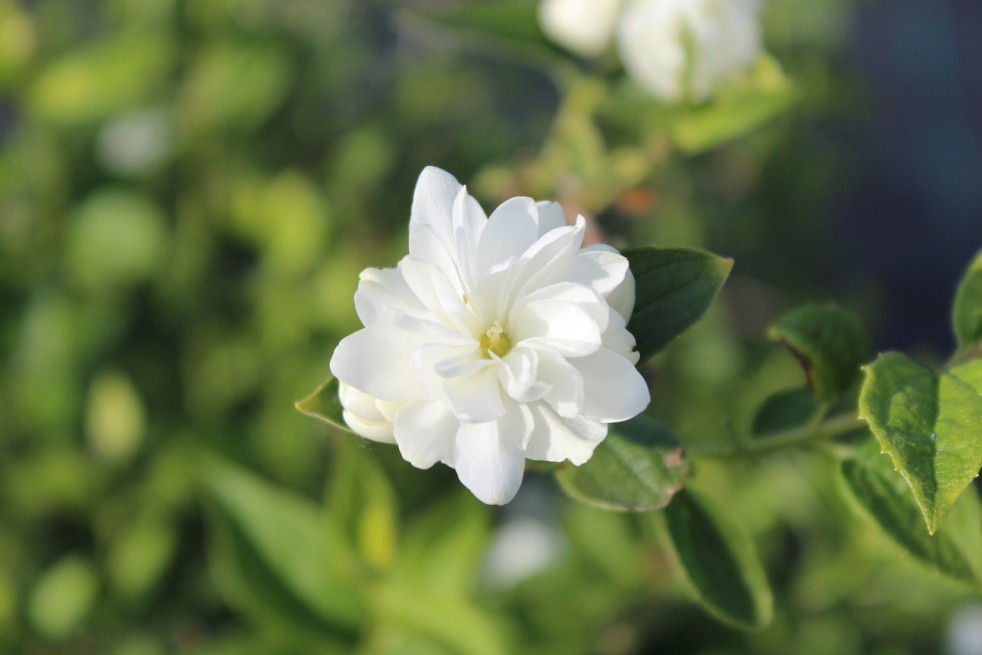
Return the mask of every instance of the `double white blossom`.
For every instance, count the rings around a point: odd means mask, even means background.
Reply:
[[[429,468],[438,461],[455,468],[460,479],[482,502],[502,505],[513,498],[522,481],[525,458],[583,465],[606,435],[608,424],[637,416],[649,403],[648,387],[634,366],[638,360],[634,338],[625,328],[634,304],[634,281],[625,258],[607,245],[582,246],[585,219],[567,226],[560,204],[519,197],[504,202],[489,217],[451,174],[429,166],[417,182],[410,220],[409,253],[394,269],[366,269],[355,296],[356,310],[365,327],[341,341],[331,361],[331,372],[339,379],[345,419],[353,430],[366,438],[397,444],[403,457],[417,468]]]
[[[663,100],[674,102],[687,98],[696,101],[707,100],[718,83],[752,63],[761,50],[761,35],[758,0],[544,0],[540,6],[540,21],[545,32],[555,41],[582,55],[595,56],[607,48],[615,35],[622,60],[629,73],[640,85]]]

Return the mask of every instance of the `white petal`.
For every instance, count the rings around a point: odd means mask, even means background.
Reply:
[[[478,272],[483,273],[493,266],[505,261],[509,258],[520,256],[539,238],[537,225],[538,211],[533,200],[525,197],[517,197],[508,200],[499,206],[491,215],[480,239],[478,250]]]
[[[456,261],[456,247],[452,241],[448,242],[436,232],[433,226],[426,224],[418,223],[409,227],[409,259],[428,263],[439,269],[459,289],[463,289],[463,277]]]
[[[550,348],[563,355],[572,357],[587,355],[597,350],[602,344],[601,330],[592,314],[579,305],[562,301],[541,300],[530,303],[509,321],[509,334],[525,347]]]
[[[354,297],[356,311],[363,324],[367,326],[373,323],[391,318],[397,314],[423,315],[426,309],[408,286],[401,272],[394,268],[383,269],[369,268],[361,272],[358,288]]]
[[[441,343],[429,343],[417,347],[412,354],[414,367],[417,378],[422,387],[426,397],[431,398],[442,396],[445,376],[440,373],[441,364],[449,360],[453,361],[471,351],[473,346],[458,346]]]
[[[575,417],[581,413],[584,400],[584,381],[581,373],[565,359],[553,351],[548,349],[537,350],[539,357],[538,378],[540,382],[549,385],[550,389],[544,397],[545,401],[563,417]]]
[[[453,228],[452,211],[456,197],[463,187],[452,175],[436,167],[428,166],[422,171],[415,188],[411,212],[410,225],[412,227],[417,224],[429,225],[444,244],[449,245],[453,243]]]
[[[513,407],[506,420],[477,423],[461,423],[456,438],[452,461],[461,482],[481,501],[488,504],[502,505],[513,499],[521,484],[524,471],[524,456],[521,445],[526,431],[531,429],[531,418],[527,415],[528,409],[512,402]]]
[[[588,286],[598,294],[605,297],[622,283],[629,267],[628,260],[614,249],[609,246],[598,244],[587,248],[581,251],[569,261],[555,271],[549,282],[569,281]]]
[[[492,367],[486,367],[465,376],[450,379],[444,385],[445,397],[457,419],[472,423],[491,421],[502,416],[505,411],[496,374]]]
[[[605,348],[587,356],[569,360],[569,363],[579,370],[584,380],[584,392],[583,415],[607,423],[627,420],[641,413],[650,402],[650,394],[644,379],[633,365],[625,358]]]
[[[538,380],[538,368],[539,358],[536,350],[516,347],[503,358],[499,360],[500,364],[497,370],[499,380],[508,395],[515,400],[524,403],[532,402],[542,398],[551,390],[551,386]]]
[[[350,335],[341,341],[333,355],[330,364],[331,373],[340,381],[381,400],[396,401],[418,400],[423,398],[423,392],[416,378],[412,358],[413,349],[422,344],[418,337],[397,328],[389,323],[376,323]]]
[[[467,188],[463,187],[456,197],[453,208],[453,222],[455,250],[455,258],[459,268],[465,276],[465,287],[469,288],[475,285],[479,273],[477,253],[479,241],[488,220],[477,201],[467,193]]]
[[[587,285],[570,282],[562,282],[541,287],[528,294],[516,299],[508,319],[509,323],[519,323],[524,320],[521,315],[538,302],[564,303],[574,305],[585,312],[596,325],[598,330],[602,332],[606,329],[609,319],[609,308],[603,298]],[[524,334],[520,336],[516,326],[514,338],[526,338]]]
[[[544,0],[539,7],[539,19],[544,32],[553,40],[579,54],[587,56],[595,56],[601,54],[610,42],[621,0]]]
[[[602,335],[602,346],[626,358],[632,365],[636,365],[640,358],[640,354],[634,350],[636,346],[636,339],[626,328],[626,320],[612,308],[608,308],[608,326]]]
[[[459,423],[443,400],[428,402],[418,402],[406,404],[395,415],[394,437],[403,458],[417,468],[428,468],[439,461],[450,464]]]
[[[433,319],[464,334],[468,334],[477,328],[478,320],[464,302],[466,292],[454,284],[456,280],[448,277],[443,270],[431,263],[419,260],[407,259],[400,263],[400,268],[408,285],[432,315]]]
[[[589,459],[597,445],[605,438],[608,430],[607,425],[598,421],[581,416],[570,418],[562,418],[548,405],[540,402],[529,405],[535,425],[525,448],[526,457],[535,460],[558,462],[568,459],[575,465],[581,465]]]
[[[376,441],[387,443],[395,443],[393,435],[393,426],[390,420],[383,415],[376,399],[342,382],[339,386],[339,398],[344,409],[343,417],[351,429],[361,436]]]
[[[542,236],[547,232],[567,225],[565,214],[562,206],[559,202],[551,201],[541,201],[536,203],[538,214],[538,236]]]
[[[629,268],[625,274],[623,281],[607,294],[606,299],[611,308],[618,312],[626,321],[630,320],[634,309],[636,297],[636,285],[634,276]]]

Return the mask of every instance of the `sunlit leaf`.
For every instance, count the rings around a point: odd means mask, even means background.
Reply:
[[[339,382],[335,377],[330,377],[308,396],[295,404],[296,409],[305,414],[320,420],[334,427],[347,432],[352,432],[345,422],[343,416],[344,410],[339,397]]]
[[[205,482],[216,511],[212,512],[212,566],[217,579],[230,601],[261,617],[274,619],[298,629],[342,635],[355,633],[365,618],[366,607],[355,561],[349,547],[314,504],[299,496],[274,487],[251,474],[217,461],[209,468]]]
[[[52,639],[64,639],[80,628],[90,615],[98,593],[99,581],[90,563],[78,556],[70,555],[60,560],[44,571],[35,584],[28,599],[27,606],[27,615],[35,629],[45,636]]]
[[[705,312],[715,298],[730,272],[734,261],[706,252],[692,249],[644,247],[626,249],[621,252],[630,261],[630,268],[636,280],[636,301],[628,329],[637,339],[637,349],[643,361],[664,348],[666,344],[692,326]]]
[[[929,369],[897,352],[884,353],[866,369],[866,377],[859,400],[860,416],[868,422],[882,449],[907,481],[922,512],[929,531],[933,534],[939,527],[949,508],[977,475],[982,463],[982,360],[972,360],[936,375]]]
[[[977,586],[980,582],[979,555],[982,551],[982,507],[976,494],[965,494],[953,508],[944,525],[932,537],[925,527],[921,511],[900,474],[894,470],[888,457],[864,449],[855,458],[844,460],[840,468],[842,483],[865,513],[895,542],[916,558],[941,573]]]
[[[692,594],[707,612],[723,622],[745,630],[756,630],[765,627],[772,619],[772,594],[762,565],[750,536],[745,529],[707,499],[690,491],[683,491],[677,495],[664,511],[669,536],[683,574],[690,584]]]
[[[961,280],[956,295],[953,311],[953,323],[960,349],[969,348],[982,342],[982,250],[976,256]]]
[[[869,343],[865,328],[855,316],[832,305],[809,305],[797,309],[781,317],[768,331],[769,337],[784,344],[803,367],[810,390],[820,399],[827,401],[833,400],[849,388],[859,376],[861,366],[869,357]]]
[[[689,467],[683,447],[668,427],[645,416],[640,416],[628,422],[611,426],[607,437],[596,449],[590,460],[581,466],[563,465],[556,473],[556,477],[564,491],[572,497],[588,505],[604,509],[620,511],[648,511],[665,507],[681,487]]]

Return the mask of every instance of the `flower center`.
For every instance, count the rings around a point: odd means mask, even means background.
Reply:
[[[490,353],[494,353],[497,357],[502,357],[511,349],[511,343],[504,331],[499,321],[496,320],[480,339],[480,348],[485,358],[490,359]]]

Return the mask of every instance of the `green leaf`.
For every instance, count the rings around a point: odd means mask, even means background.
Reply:
[[[339,397],[339,381],[332,376],[327,379],[313,392],[305,398],[295,403],[295,408],[304,414],[320,420],[331,426],[353,434],[351,430],[344,421],[343,414],[344,410]]]
[[[593,507],[618,511],[648,511],[665,507],[680,488],[689,468],[689,464],[682,446],[668,427],[645,416],[640,416],[628,422],[611,426],[607,437],[596,449],[590,460],[581,466],[563,465],[556,471],[556,477],[562,489],[573,498]]]
[[[883,451],[891,456],[894,465],[907,481],[922,512],[929,531],[933,534],[938,529],[948,509],[982,469],[982,360],[971,360],[936,376],[931,370],[897,352],[884,353],[866,368],[866,377],[859,399],[860,417],[868,422]]]
[[[888,457],[880,456],[874,449],[869,452],[861,451],[856,458],[844,460],[840,466],[841,482],[866,516],[871,519],[896,543],[916,558],[940,573],[977,586],[982,582],[978,568],[973,569],[972,561],[979,562],[978,554],[982,552],[982,509],[976,494],[966,494],[953,508],[948,520],[932,537],[925,528],[921,512],[900,474],[893,470]]]
[[[803,367],[809,388],[818,398],[827,402],[833,400],[848,389],[859,376],[861,366],[869,357],[869,342],[864,325],[853,315],[832,305],[808,305],[795,310],[781,317],[768,331],[768,336],[786,346]]]
[[[976,256],[961,280],[956,295],[953,311],[953,320],[954,328],[960,349],[966,349],[979,344],[982,340],[982,250]]]
[[[371,452],[359,440],[345,439],[336,442],[337,454],[332,464],[329,498],[329,517],[339,528],[350,543],[356,544],[363,560],[377,570],[384,570],[391,564],[396,552],[396,538],[398,509],[394,491],[388,479]]]
[[[525,0],[497,0],[474,3],[458,3],[446,9],[431,13],[419,13],[406,11],[399,15],[401,26],[410,28],[433,27],[448,31],[459,37],[460,41],[469,45],[483,45],[498,53],[512,56],[524,62],[543,65],[550,69],[569,65],[569,59],[565,52],[550,41],[542,31],[538,19],[536,3]]]
[[[97,599],[99,587],[99,579],[92,565],[87,561],[76,555],[69,555],[60,560],[44,571],[31,590],[26,609],[28,618],[35,629],[47,638],[57,640],[65,639],[81,628],[91,613]]]
[[[664,511],[669,537],[682,573],[689,583],[695,599],[711,615],[728,624],[746,630],[756,630],[765,627],[772,619],[772,594],[761,562],[750,537],[743,528],[705,497],[689,491],[681,491]]]
[[[753,71],[744,76],[739,76],[717,90],[711,104],[686,111],[677,118],[672,127],[672,138],[679,149],[686,154],[695,154],[712,149],[727,141],[749,132],[789,108],[794,100],[794,88],[775,60],[764,55],[758,61]]]
[[[636,299],[633,313],[627,328],[635,337],[642,362],[662,349],[667,343],[690,327],[703,315],[718,293],[732,268],[733,260],[719,257],[710,253],[693,249],[644,247],[625,249],[622,253],[629,261],[631,270],[636,280]]]
[[[755,438],[765,438],[769,435],[805,425],[815,418],[823,408],[806,388],[798,388],[779,391],[767,398],[758,411],[753,421],[752,433]]]
[[[211,564],[220,586],[231,602],[263,618],[272,618],[297,629],[353,636],[364,622],[366,608],[358,569],[349,547],[313,503],[292,493],[274,487],[251,474],[217,461],[209,469],[205,479],[206,487],[213,502]]]

